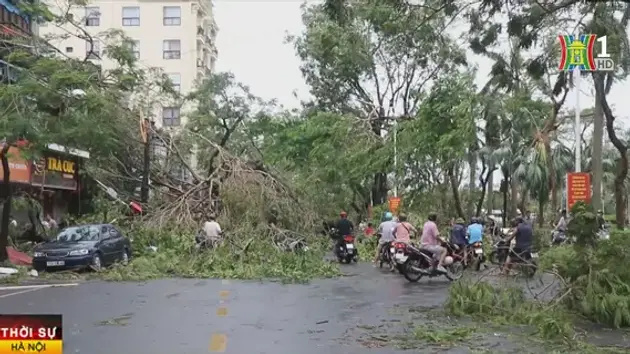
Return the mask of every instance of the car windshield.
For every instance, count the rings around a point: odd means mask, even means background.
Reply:
[[[56,240],[62,242],[67,242],[90,241],[98,241],[100,233],[98,226],[81,226],[79,227],[72,227],[64,229],[57,237]]]

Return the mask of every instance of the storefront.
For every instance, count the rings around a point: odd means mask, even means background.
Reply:
[[[78,199],[80,191],[80,174],[82,162],[89,157],[89,152],[73,149],[67,149],[60,145],[50,144],[37,161],[29,161],[17,147],[11,147],[9,151],[10,183],[15,186],[17,190],[28,192],[34,198],[39,200],[43,208],[44,215],[49,215],[59,221],[63,215],[67,213],[69,204]],[[22,215],[15,215],[16,219],[20,219]],[[0,165],[0,177],[3,170]]]

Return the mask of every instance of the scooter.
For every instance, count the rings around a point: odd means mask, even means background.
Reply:
[[[482,242],[476,242],[468,247],[471,249],[469,250],[470,258],[470,264],[476,271],[480,271],[481,266],[485,261],[485,257]]]
[[[437,265],[440,261],[435,258],[431,252],[426,250],[417,248],[411,245],[406,245],[406,251],[409,253],[402,268],[404,277],[410,282],[418,282],[423,276],[436,277],[444,275],[448,279],[453,281],[462,277],[464,272],[463,259],[460,252],[457,252],[457,247],[449,243],[443,243],[442,246],[446,248],[448,252],[443,264],[446,270],[446,274],[437,270]]]
[[[346,235],[336,248],[336,253],[339,263],[345,263],[358,262],[358,257],[357,251],[355,245],[355,237],[351,235]]]
[[[404,266],[409,256],[407,249],[407,244],[403,242],[393,242],[392,248],[389,250],[392,254],[394,267],[398,270],[400,274],[404,274]]]
[[[394,258],[395,252],[394,244],[393,242],[389,242],[385,244],[382,246],[379,257],[379,266],[381,269],[384,265],[388,265],[392,270],[395,266],[395,262]]]

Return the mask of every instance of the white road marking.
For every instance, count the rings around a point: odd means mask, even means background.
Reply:
[[[0,295],[0,298],[5,298],[10,296],[22,294],[30,292],[32,292],[43,289],[44,288],[30,288],[25,290],[24,290],[6,294],[2,295]]]
[[[18,290],[7,294],[0,295],[0,298],[4,298],[12,296],[49,288],[58,287],[67,287],[80,285],[77,283],[65,283],[63,284],[48,284],[36,285],[14,286],[8,286],[0,287],[0,291],[5,291]]]
[[[4,290],[8,290],[29,289],[40,289],[54,287],[65,287],[76,286],[80,284],[78,283],[64,283],[60,284],[45,284],[35,285],[13,286],[4,286],[0,287],[0,291]]]

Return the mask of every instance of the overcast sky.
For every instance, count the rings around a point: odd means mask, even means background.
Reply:
[[[308,89],[303,80],[299,68],[300,62],[290,44],[284,44],[286,33],[298,34],[303,30],[300,7],[303,1],[285,0],[271,1],[215,0],[215,15],[219,30],[217,39],[219,54],[217,70],[233,72],[238,80],[250,86],[254,94],[267,99],[275,98],[287,108],[299,108],[299,99],[308,99]],[[630,112],[630,84],[625,82],[615,84],[609,97],[609,102],[619,118],[625,122],[629,122]],[[593,97],[591,85],[586,85],[591,80],[582,80],[582,94],[580,98],[581,109],[593,106]],[[473,61],[479,66],[478,84],[482,85],[486,79],[492,62],[475,56]],[[573,109],[576,100],[574,91],[567,100],[565,107]],[[293,97],[296,91],[298,98]]]

